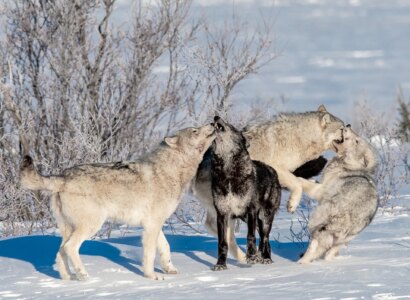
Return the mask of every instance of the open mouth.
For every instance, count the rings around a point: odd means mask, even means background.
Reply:
[[[218,132],[224,131],[225,129],[223,125],[217,122],[215,122],[215,130]]]
[[[343,128],[341,131],[341,138],[333,140],[333,143],[339,145],[343,143],[344,141]]]
[[[341,145],[344,141],[343,130],[342,128],[341,134],[341,138],[337,139],[334,139],[332,142],[334,148],[336,152],[338,152]]]
[[[222,132],[226,129],[225,128],[222,123],[218,120],[222,120],[217,116],[215,116],[214,121],[215,122],[210,124],[213,126],[214,126],[216,132]]]

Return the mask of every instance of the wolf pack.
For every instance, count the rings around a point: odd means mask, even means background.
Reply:
[[[61,245],[56,257],[56,265],[62,279],[85,280],[89,276],[79,255],[80,245],[95,234],[107,220],[134,226],[142,226],[143,264],[144,277],[161,281],[164,277],[154,272],[154,262],[157,250],[159,255],[159,261],[164,273],[175,275],[178,271],[171,261],[171,250],[162,229],[164,224],[176,209],[184,193],[191,192],[200,200],[207,212],[205,224],[208,230],[218,237],[218,258],[212,270],[217,271],[227,269],[227,257],[229,252],[240,264],[272,264],[270,234],[275,215],[279,209],[282,189],[290,191],[286,209],[291,213],[296,210],[304,193],[318,202],[308,221],[310,240],[307,250],[297,263],[306,264],[320,258],[331,260],[339,254],[340,249],[357,236],[374,218],[378,205],[378,196],[375,178],[377,166],[377,154],[371,144],[355,132],[351,127],[329,112],[322,105],[315,111],[301,113],[284,113],[267,122],[247,126],[241,130],[216,115],[211,123],[197,128],[185,128],[173,135],[165,137],[156,149],[134,161],[78,165],[67,169],[57,175],[42,175],[36,169],[32,158],[27,155],[23,157],[20,168],[22,188],[33,190],[46,190],[51,192],[51,208],[62,238]],[[238,218],[247,224],[247,236],[246,253],[237,245],[234,230]],[[332,151],[336,154],[328,161],[322,156],[325,151]],[[260,239],[257,246],[256,231]]]

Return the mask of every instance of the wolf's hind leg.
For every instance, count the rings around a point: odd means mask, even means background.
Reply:
[[[58,228],[59,228],[62,239],[59,250],[56,256],[56,265],[61,278],[61,279],[66,280],[73,279],[74,277],[70,270],[68,258],[67,254],[64,250],[64,246],[71,236],[73,229],[71,225],[67,221],[64,217],[62,213],[62,205],[60,195],[59,193],[54,193],[51,199],[51,207],[52,211],[57,223]]]
[[[316,259],[322,257],[325,253],[327,251],[332,247],[334,240],[333,235],[329,232],[324,229],[320,229],[316,232],[312,232],[312,240],[306,252],[302,258],[297,263],[304,264],[309,263]]]
[[[161,230],[159,234],[158,239],[157,248],[159,253],[160,259],[160,263],[164,271],[168,274],[176,274],[179,272],[178,271],[172,263],[171,258],[170,246],[162,230]]]
[[[258,225],[260,238],[259,245],[259,252],[261,253],[262,259],[261,263],[266,264],[272,264],[271,253],[271,248],[269,238],[274,217],[274,213],[271,209],[267,209],[259,212],[258,217]]]
[[[252,264],[258,263],[261,262],[261,258],[258,254],[256,245],[256,241],[255,232],[257,224],[257,212],[254,210],[252,210],[248,212],[247,217],[248,230],[247,237],[247,251],[246,253],[247,263]]]
[[[94,218],[91,226],[89,223],[80,224],[74,227],[74,230],[68,240],[62,248],[70,260],[74,268],[75,273],[77,280],[85,280],[88,278],[88,274],[86,271],[79,254],[79,250],[83,242],[87,239],[94,235],[101,227],[104,221],[104,219],[99,220]]]
[[[72,233],[72,227],[67,224],[67,225],[60,224],[58,225],[62,237],[62,241],[58,252],[56,258],[56,265],[61,278],[61,279],[66,280],[73,279],[74,275],[71,273],[68,260],[68,257],[64,250],[64,247],[66,243],[70,237]]]
[[[301,264],[307,264],[323,256],[327,249],[323,246],[321,241],[316,239],[313,239],[309,245],[309,246],[306,252],[301,259],[299,259],[298,263]]]
[[[339,255],[340,248],[344,245],[337,245],[335,246],[334,246],[326,252],[324,260],[325,259],[327,261],[332,261],[335,257]]]

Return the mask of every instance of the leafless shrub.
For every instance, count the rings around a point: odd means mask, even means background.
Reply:
[[[380,205],[384,206],[388,204],[389,200],[396,196],[405,183],[409,183],[410,179],[409,158],[410,150],[409,143],[404,142],[398,138],[398,133],[396,125],[394,122],[395,118],[393,114],[388,114],[384,112],[378,112],[374,111],[365,99],[355,104],[353,124],[358,133],[368,139],[379,153],[379,166],[376,174],[380,199]]]
[[[297,245],[301,248],[304,248],[306,243],[310,241],[310,232],[308,227],[308,223],[310,215],[311,209],[311,200],[304,196],[303,202],[307,203],[306,209],[296,211],[296,222],[292,215],[291,223],[289,229],[290,237],[285,237],[293,243]]]
[[[4,21],[0,47],[0,146],[0,213],[1,221],[0,236],[28,233],[54,225],[48,206],[48,198],[46,194],[22,191],[19,186],[18,167],[22,155],[31,154],[43,173],[56,173],[75,164],[133,159],[150,149],[165,135],[184,126],[205,122],[217,110],[232,111],[230,95],[237,84],[273,59],[270,26],[265,22],[257,32],[246,31],[239,19],[234,18],[221,29],[210,26],[204,21],[188,22],[190,0],[158,0],[146,5],[139,2],[133,13],[133,25],[121,30],[112,20],[116,0],[79,0],[73,1],[17,0],[5,2],[0,10],[0,19]],[[175,216],[188,222],[194,212],[200,218],[203,211],[191,199],[184,203]],[[100,234],[109,234],[113,226],[108,223]],[[183,209],[187,204],[192,210]]]

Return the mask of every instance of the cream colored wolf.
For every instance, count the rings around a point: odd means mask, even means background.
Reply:
[[[378,204],[378,197],[377,190],[373,176],[377,165],[377,157],[373,148],[368,142],[361,138],[348,127],[344,131],[344,143],[334,143],[338,153],[327,165],[319,184],[300,178],[305,192],[319,203],[309,220],[309,228],[311,235],[311,241],[305,254],[298,263],[309,263],[325,254],[325,260],[330,260],[338,253],[339,249],[350,241],[370,223],[376,213]]]
[[[244,129],[243,133],[249,145],[248,151],[252,160],[258,160],[274,168],[278,174],[280,184],[284,187],[288,188],[291,194],[288,204],[288,209],[291,213],[297,208],[302,194],[302,184],[292,172],[305,163],[319,157],[321,153],[334,148],[333,142],[342,140],[342,129],[344,125],[342,121],[326,111],[322,104],[317,111],[302,113],[290,113],[282,114],[272,121],[257,125],[250,126]],[[216,233],[216,212],[214,207],[211,189],[210,159],[204,159],[199,168],[193,187],[193,192],[201,201],[207,211],[206,225],[211,232]],[[230,253],[241,262],[246,262],[246,257],[242,250],[237,246],[234,234],[234,219],[228,222],[227,237]]]
[[[95,234],[107,219],[136,226],[141,225],[144,229],[142,242],[143,246],[143,266],[144,276],[153,279],[164,279],[154,273],[154,261],[156,248],[159,252],[161,266],[165,272],[173,274],[177,272],[171,261],[169,245],[162,231],[162,227],[166,219],[174,212],[187,185],[193,178],[202,159],[204,153],[209,147],[214,139],[214,127],[209,124],[200,128],[189,128],[182,130],[172,137],[166,137],[157,150],[138,160],[132,162],[80,165],[66,170],[59,176],[42,176],[37,173],[30,157],[26,156],[23,160],[21,168],[21,183],[24,188],[35,190],[48,190],[53,192],[51,207],[62,236],[62,243],[56,259],[56,263],[60,274],[63,279],[86,279],[88,275],[79,256],[79,249],[83,241]],[[74,272],[70,272],[70,262]]]

